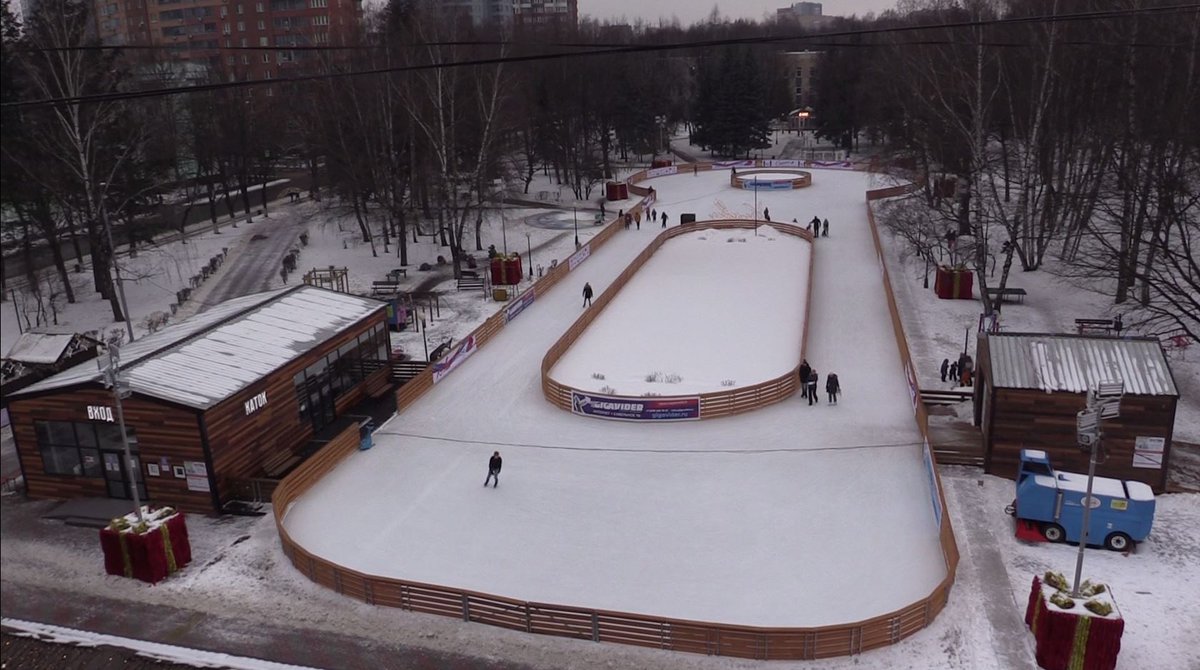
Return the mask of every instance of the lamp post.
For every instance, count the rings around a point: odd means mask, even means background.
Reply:
[[[531,244],[531,233],[526,231],[527,243],[527,253],[529,265],[529,279],[532,280],[534,276],[534,271],[533,266]]]
[[[144,521],[138,486],[138,482],[140,475],[140,465],[135,467],[124,422],[122,400],[131,394],[129,387],[120,379],[119,354],[119,348],[115,345],[108,345],[108,363],[102,369],[104,384],[111,389],[113,394],[116,417],[121,435],[125,467],[130,479],[129,483],[136,514],[139,523]]]
[[[1089,465],[1085,497],[1080,501],[1083,507],[1082,531],[1080,539],[1073,585],[1071,596],[1079,598],[1084,554],[1088,540],[1088,534],[1093,500],[1092,495],[1095,472],[1102,436],[1100,420],[1119,417],[1120,404],[1124,391],[1123,379],[1115,381],[1100,381],[1088,395],[1087,408],[1077,413],[1077,439],[1081,447],[1090,448]]]
[[[426,358],[425,357],[426,362],[429,362],[429,353],[427,339],[427,323],[424,317],[418,317],[420,321],[420,325],[422,336],[425,354]]]
[[[134,341],[135,337],[132,325],[132,317],[129,311],[129,304],[124,293],[123,284],[109,220],[107,215],[105,194],[107,190],[107,182],[100,182],[101,192],[99,199],[99,206],[102,224],[106,234],[109,250],[110,261],[115,274],[115,280],[122,311],[124,315],[130,343]]]
[[[754,198],[754,235],[757,236],[758,217],[757,200],[757,192],[758,188],[757,183],[757,179],[752,179],[751,182],[753,184]]]
[[[576,249],[580,249],[580,243],[578,233],[578,229],[577,208],[573,207],[574,228],[575,236],[575,243]]]

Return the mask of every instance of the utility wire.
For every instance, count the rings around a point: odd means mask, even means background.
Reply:
[[[911,442],[802,448],[732,449],[680,449],[589,447],[482,440],[463,439],[408,432],[378,430],[378,434],[427,440],[497,447],[589,452],[637,453],[730,454],[804,453],[809,452],[844,451],[874,449],[890,449],[922,446],[924,442]]]
[[[728,46],[849,37],[934,30],[951,30],[995,26],[1086,21],[1142,15],[1200,11],[1200,3],[1156,7],[1093,11],[1068,14],[1032,16],[953,22],[913,26],[897,26],[829,32],[811,35],[760,36],[629,46],[599,50],[511,56],[328,73],[183,86],[0,103],[3,108],[39,108],[58,105],[75,105],[206,92],[220,90],[327,80],[336,78],[412,72],[447,68],[487,66],[536,61],[556,60],[589,56],[660,52],[684,49],[700,49]]]

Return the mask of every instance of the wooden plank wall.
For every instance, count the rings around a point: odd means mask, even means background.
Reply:
[[[705,654],[769,660],[813,659],[848,655],[899,642],[926,627],[946,605],[959,558],[940,482],[935,470],[943,512],[939,535],[948,575],[926,597],[896,611],[858,622],[831,626],[800,628],[768,628],[683,620],[510,599],[489,594],[372,575],[342,567],[307,551],[290,539],[283,520],[291,504],[358,447],[357,427],[350,427],[284,479],[271,497],[275,520],[285,555],[304,576],[324,586],[366,603],[453,617],[526,632]],[[433,386],[429,369],[398,392],[397,404],[402,410]],[[912,367],[884,267],[885,284],[904,364]],[[912,186],[867,192],[868,201],[907,192]],[[486,323],[476,331],[484,342],[503,325]],[[926,434],[927,418],[919,401],[916,410],[919,427]],[[552,271],[550,286],[568,272],[564,263]],[[870,208],[868,212],[878,253],[882,253]],[[616,232],[611,224],[602,234]]]
[[[1076,441],[1076,413],[1086,406],[1086,394],[1061,392],[1049,393],[1033,389],[1000,389],[993,390],[987,472],[1015,480],[1019,465],[1020,451],[1024,448],[1046,450],[1054,467],[1066,471],[1087,472],[1089,453],[1079,448]],[[1125,396],[1122,401],[1120,418],[1102,421],[1103,446],[1108,455],[1106,460],[1097,466],[1097,475],[1144,482],[1157,492],[1164,492],[1167,484],[1167,470],[1177,398],[1162,396]],[[1165,438],[1164,468],[1158,469],[1136,468],[1131,465],[1137,436]]]
[[[210,514],[213,510],[210,493],[188,491],[186,479],[174,478],[173,466],[182,466],[184,461],[204,462],[204,457],[199,428],[199,414],[193,410],[135,395],[122,402],[126,425],[135,428],[149,503],[160,505],[170,505],[189,512]],[[86,408],[90,405],[112,407],[114,402],[111,392],[101,388],[72,390],[13,401],[10,406],[14,434],[29,496],[35,498],[109,497],[105,479],[45,474],[34,428],[34,420],[45,420],[98,423],[89,421]],[[159,464],[163,458],[167,459],[168,471],[156,477],[148,475],[146,464]]]
[[[264,464],[278,459],[281,453],[291,454],[299,450],[313,435],[311,419],[299,415],[299,404],[293,378],[314,362],[378,324],[385,322],[385,312],[382,306],[380,310],[343,331],[339,336],[323,344],[213,407],[204,414],[217,488],[222,504],[234,496],[236,480],[248,479],[265,475]],[[390,361],[386,361],[380,369],[337,398],[335,407],[339,414],[386,385]],[[249,415],[245,414],[244,403],[265,390],[268,403]]]

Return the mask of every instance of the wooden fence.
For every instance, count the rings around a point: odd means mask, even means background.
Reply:
[[[314,582],[366,603],[452,617],[524,632],[693,653],[765,660],[814,659],[850,655],[899,642],[928,626],[946,604],[959,558],[938,477],[942,513],[940,536],[947,575],[926,597],[898,610],[862,621],[838,625],[796,628],[756,627],[677,619],[518,600],[479,592],[371,575],[340,566],[309,552],[292,541],[283,521],[292,503],[359,447],[358,425],[351,425],[281,481],[271,496],[275,520],[284,553],[296,569]],[[399,409],[407,407],[432,386],[432,369],[428,369],[397,391]],[[884,267],[885,286],[903,360],[911,371],[911,363]],[[475,330],[476,346],[484,345],[504,324],[502,311]],[[561,263],[530,290],[546,291],[570,270]],[[612,223],[590,242],[602,244],[617,231]],[[927,420],[918,402],[918,424],[927,435]],[[871,223],[877,250],[882,253],[872,216]],[[894,194],[876,195],[868,191],[868,201]]]
[[[600,296],[548,350],[541,363],[541,380],[544,397],[553,405],[572,412],[572,393],[592,394],[564,384],[550,377],[549,372],[586,329],[616,297],[625,285],[668,240],[678,236],[706,229],[731,230],[751,230],[760,225],[768,225],[780,231],[812,242],[812,232],[792,224],[739,220],[704,221],[663,230],[613,281]],[[798,387],[798,364],[778,377],[749,386],[700,394],[700,419],[715,418],[758,409],[785,399],[794,393]],[[806,315],[803,337],[807,337],[808,323],[807,315],[812,283],[812,268],[815,263],[809,262],[809,294],[806,298]],[[691,394],[685,396],[654,396],[655,401],[696,396]],[[637,401],[641,396],[607,396]],[[797,344],[803,359],[803,341]]]

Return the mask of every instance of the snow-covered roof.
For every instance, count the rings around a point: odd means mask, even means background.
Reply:
[[[301,286],[255,294],[234,299],[124,346],[120,352],[122,375],[133,392],[201,409],[208,409],[336,335],[339,331],[384,307],[379,301],[309,286]],[[22,390],[16,396],[100,381],[101,376],[95,361],[88,361]]]
[[[1144,338],[1130,339],[1082,337],[1073,335],[998,333],[987,336],[993,386],[1001,388],[1019,388],[1082,393],[1094,388],[1099,381],[1124,380],[1126,395],[1179,396],[1165,357],[1157,340]]]
[[[28,332],[20,335],[5,357],[25,363],[40,364],[54,364],[61,358],[65,350],[69,347],[76,336],[70,333],[61,334]]]

